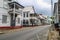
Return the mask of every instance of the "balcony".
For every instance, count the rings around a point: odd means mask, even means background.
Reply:
[[[7,3],[8,3],[15,2],[11,0],[11,1],[8,0]]]
[[[17,2],[15,1],[8,1],[8,4],[10,8],[14,8],[14,4],[16,9],[22,8],[21,9],[25,7],[21,5]]]
[[[21,12],[21,10],[15,9],[15,15],[16,14],[20,14]],[[14,13],[14,9],[9,9],[8,13],[11,14],[13,14]]]
[[[30,14],[30,19],[37,19],[37,14]]]
[[[30,19],[37,19],[37,17],[30,17]]]
[[[30,17],[37,17],[39,15],[35,14],[30,14]]]

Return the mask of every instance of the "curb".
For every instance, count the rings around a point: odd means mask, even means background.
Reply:
[[[0,32],[0,34],[4,34],[4,32]]]

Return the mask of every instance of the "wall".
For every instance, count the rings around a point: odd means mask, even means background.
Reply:
[[[9,26],[10,26],[10,17],[8,13],[8,10],[4,9],[5,8],[0,8],[0,28],[2,26],[6,26],[4,27]],[[2,23],[2,15],[7,15],[7,23],[3,24]]]
[[[21,23],[21,15],[18,15],[16,18],[16,26],[22,26]],[[20,19],[20,23],[18,23],[18,17]]]
[[[22,15],[23,17],[22,13],[22,9],[21,8],[17,9],[19,10],[19,14],[17,11],[18,16],[17,14],[16,21],[16,26],[22,26],[22,18],[23,20]],[[20,18],[20,23],[18,23],[18,18]]]
[[[53,13],[54,18],[54,22],[57,23],[59,22],[58,13],[58,5],[59,4],[55,3],[54,8],[54,15]]]
[[[3,0],[0,0],[0,7],[3,7]]]
[[[24,12],[30,12],[28,13],[28,17],[23,17],[23,14],[25,13],[22,13],[22,16],[23,20],[28,20],[29,21],[29,25],[33,25],[30,23],[30,14],[34,14],[34,10],[32,6],[28,6],[24,8],[23,11]],[[26,13],[25,14],[27,15]],[[23,21],[22,20],[22,22],[23,22]]]

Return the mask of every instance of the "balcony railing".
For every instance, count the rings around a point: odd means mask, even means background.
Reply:
[[[30,19],[37,19],[37,17],[30,17]]]
[[[35,14],[30,14],[30,17],[37,17],[37,15]]]
[[[9,0],[6,2],[10,3],[16,1],[14,0],[10,0],[9,2]]]
[[[21,12],[21,10],[15,9],[15,13],[18,14],[22,13]],[[8,13],[9,11],[9,14],[14,13],[14,9],[9,9]]]

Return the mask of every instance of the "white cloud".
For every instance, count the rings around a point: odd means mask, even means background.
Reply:
[[[37,3],[39,7],[41,7],[43,9],[50,9],[51,8],[51,4],[48,3],[42,0],[36,0]]]
[[[24,6],[29,6],[33,5],[35,9],[36,12],[39,13],[43,13],[47,15],[49,15],[50,14],[51,16],[51,7],[50,0],[49,1],[47,0],[18,0],[18,2]]]
[[[34,0],[18,0],[18,2],[25,6],[29,6],[34,4]]]

